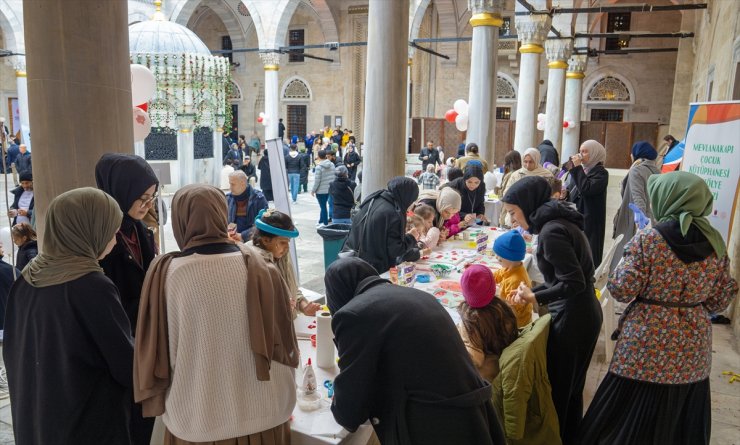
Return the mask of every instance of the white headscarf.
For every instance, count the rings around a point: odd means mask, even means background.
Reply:
[[[606,159],[606,150],[604,146],[598,142],[594,140],[588,140],[581,144],[581,147],[589,148],[589,162],[583,164],[584,170],[587,172],[599,163],[604,163]]]
[[[537,167],[541,167],[541,156],[540,151],[536,148],[529,148],[525,150],[523,154],[522,159],[528,155],[532,158],[535,163],[536,164],[535,169],[537,169]]]

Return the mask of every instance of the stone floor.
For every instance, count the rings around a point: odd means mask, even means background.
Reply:
[[[722,371],[732,371],[740,373],[740,354],[737,348],[738,342],[734,337],[730,327],[726,325],[715,325],[713,333],[713,367],[711,375],[712,399],[712,445],[740,445],[740,382],[730,384],[727,377],[722,375]],[[316,200],[308,192],[298,195],[298,201],[291,209],[294,221],[301,234],[296,243],[299,258],[300,280],[302,286],[320,293],[324,293],[323,241],[314,228],[318,218],[318,206]],[[591,364],[584,393],[584,401],[586,408],[608,368],[608,363],[604,363],[603,348],[602,336]],[[0,399],[0,445],[14,444],[11,422],[9,399]],[[611,221],[614,213],[620,202],[619,193],[619,184],[626,171],[610,171],[610,184],[608,194],[607,221]],[[0,217],[0,239],[3,243],[7,254],[10,250],[8,232],[8,220]],[[169,224],[165,228],[165,247],[167,251],[176,250],[176,245]],[[419,168],[415,164],[406,164],[407,173]],[[5,207],[4,193],[0,193],[0,209]],[[606,240],[611,239],[611,228],[608,226]],[[2,178],[0,175],[0,188],[5,187],[1,184]]]

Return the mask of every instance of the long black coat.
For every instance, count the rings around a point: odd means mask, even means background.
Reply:
[[[121,302],[131,325],[132,332],[135,336],[141,291],[146,273],[155,255],[156,249],[153,233],[138,220],[134,225],[141,250],[143,264],[139,265],[126,245],[120,232],[116,234],[116,244],[110,254],[99,262],[107,277],[111,279],[118,288]]]
[[[379,273],[383,273],[402,261],[417,261],[420,257],[416,241],[412,236],[406,233],[406,219],[401,217],[401,212],[397,207],[390,192],[384,190],[369,196],[361,205],[360,209],[353,219],[351,231],[345,244],[345,249],[351,249],[359,253],[359,257],[371,264]]]
[[[308,184],[308,175],[311,164],[311,156],[307,153],[301,153],[299,156],[301,157],[300,170],[300,184]]]
[[[584,216],[585,222],[584,229],[590,245],[594,266],[598,267],[602,260],[606,221],[606,205],[609,174],[602,164],[597,164],[586,174],[581,165],[570,170],[571,184],[569,191],[569,200],[576,204],[578,211]]]
[[[353,298],[333,315],[332,326],[339,355],[340,374],[335,378],[332,411],[338,423],[351,431],[370,419],[381,443],[385,445],[408,444],[440,445],[472,445],[505,444],[505,439],[491,403],[491,386],[478,373],[469,356],[450,316],[432,295],[422,291],[393,285],[376,276],[361,281]]]
[[[586,375],[601,327],[602,312],[594,291],[594,268],[587,240],[582,230],[584,217],[563,203],[551,201],[539,208],[532,222],[534,233],[539,233],[536,257],[538,266],[545,280],[545,284],[533,290],[539,304],[547,306],[552,317],[547,349],[547,361],[548,373],[552,386],[552,397],[559,418],[561,435],[565,444],[572,444],[583,414],[582,398]]]
[[[18,252],[16,258],[16,267],[21,270],[34,258],[38,255],[38,245],[36,240],[30,240],[23,245],[19,247]]]
[[[64,284],[35,288],[20,277],[11,290],[6,313],[3,352],[10,393],[15,443],[19,445],[72,444],[130,445],[129,416],[132,400],[133,346],[129,323],[118,296],[118,289],[104,274],[95,272]]]
[[[347,152],[344,157],[343,162],[347,168],[349,173],[349,179],[353,181],[355,180],[358,166],[362,160],[360,156],[355,150],[351,152]]]

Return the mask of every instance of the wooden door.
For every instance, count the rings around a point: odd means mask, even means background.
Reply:
[[[306,132],[307,110],[307,105],[287,105],[287,125],[285,137],[290,140],[295,135],[301,140],[305,139]]]
[[[422,118],[413,118],[412,123],[411,140],[410,153],[420,153],[421,148],[422,132]]]
[[[639,141],[646,141],[653,145],[653,146],[657,148],[658,142],[657,140],[658,136],[658,123],[632,123],[633,127],[633,133],[632,144],[633,144]]]
[[[627,169],[632,165],[629,157],[632,144],[632,133],[633,127],[632,123],[626,122],[605,122],[606,130],[606,136],[604,144],[607,150],[607,158],[605,164],[606,167]]]

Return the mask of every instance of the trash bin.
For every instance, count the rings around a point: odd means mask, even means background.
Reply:
[[[351,224],[330,224],[317,229],[318,234],[322,237],[323,241],[324,259],[325,271],[329,266],[330,264],[338,258],[338,254],[341,250],[349,233],[351,228]]]

